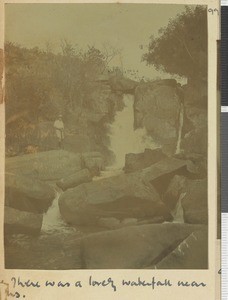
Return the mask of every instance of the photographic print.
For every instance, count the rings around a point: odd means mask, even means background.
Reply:
[[[42,4],[11,3],[5,5],[5,177],[4,235],[5,269],[57,270],[96,269],[208,269],[208,46],[207,5],[195,5],[142,3],[132,4],[102,3]]]

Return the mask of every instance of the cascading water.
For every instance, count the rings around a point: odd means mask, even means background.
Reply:
[[[56,196],[48,210],[43,216],[43,219],[41,231],[44,233],[49,233],[58,232],[61,228],[61,232],[68,231],[70,230],[71,231],[75,229],[70,227],[63,221],[59,209],[58,200],[62,192],[61,190],[56,187],[55,186]]]
[[[184,120],[184,107],[182,102],[180,105],[179,121],[178,137],[177,142],[176,150],[176,154],[179,154],[181,151],[181,144],[182,132]]]
[[[153,149],[158,147],[150,136],[147,135],[145,128],[142,128],[134,130],[134,111],[133,107],[134,103],[134,95],[125,94],[123,100],[125,106],[123,110],[116,113],[114,121],[110,126],[110,149],[115,155],[115,164],[111,167],[114,169],[119,169],[123,167],[125,163],[125,155],[128,153],[138,153],[143,152],[147,148]]]

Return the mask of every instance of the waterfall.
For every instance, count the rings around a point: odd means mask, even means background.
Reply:
[[[178,136],[176,148],[176,152],[174,153],[179,154],[181,151],[181,147],[180,149],[181,144],[182,132],[184,117],[184,107],[182,102],[180,105],[179,121]]]
[[[151,137],[147,135],[145,128],[142,128],[134,130],[134,111],[133,107],[134,103],[134,95],[125,94],[123,99],[125,107],[122,111],[118,111],[115,116],[114,121],[110,126],[110,149],[115,155],[115,163],[113,167],[117,169],[123,167],[125,163],[125,155],[128,153],[139,153],[144,152],[145,148],[149,148],[153,149],[158,147],[157,146]]]

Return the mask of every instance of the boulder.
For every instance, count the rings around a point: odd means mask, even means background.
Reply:
[[[201,226],[185,224],[170,224],[156,224],[136,226],[130,226],[115,230],[102,232],[89,235],[82,240],[83,246],[83,257],[85,268],[90,269],[141,269],[156,264],[173,250],[185,239],[193,232]]]
[[[82,169],[81,155],[69,152],[62,150],[54,150],[50,151],[42,152],[37,153],[8,158],[5,160],[6,168],[6,172],[11,173],[15,173],[19,175],[23,175],[36,178],[42,180],[58,180],[62,178],[72,174]]]
[[[138,170],[143,169],[150,166],[155,163],[165,158],[167,156],[162,152],[161,148],[150,150],[152,149],[145,149],[144,153],[140,153],[134,154],[136,153],[130,153],[126,154],[125,159],[125,165],[124,169],[126,173],[133,172]]]
[[[99,152],[85,152],[87,153],[82,153],[82,162],[83,166],[89,170],[92,176],[99,175],[100,173],[100,171],[104,170],[104,160],[101,153]]]
[[[206,226],[200,230],[192,232],[188,237],[184,240],[169,254],[157,264],[154,268],[159,269],[208,269],[208,232]]]
[[[207,193],[207,179],[203,179],[201,180],[189,180],[187,185],[186,194],[182,201],[182,205],[184,212],[184,219],[186,223],[197,224],[195,223],[202,224],[207,224],[208,222],[208,214]]]
[[[11,173],[6,173],[5,178],[5,205],[19,210],[37,213],[41,213],[46,212],[55,197],[55,192],[53,188],[49,185],[44,182],[38,180],[33,178],[20,175],[16,175]]]
[[[133,173],[129,174],[124,174],[117,176],[106,178],[88,183],[82,184],[72,189],[68,190],[60,196],[59,201],[60,212],[66,222],[76,225],[83,225],[96,224],[101,217],[112,217],[122,219],[129,217],[137,218],[141,218],[159,216],[164,216],[165,219],[170,219],[169,211],[161,201],[159,195],[153,187],[145,184],[138,173]]]
[[[61,180],[56,183],[58,187],[59,187],[64,191],[70,188],[76,187],[77,186],[83,183],[89,182],[92,181],[92,178],[88,169],[84,169],[79,171],[78,171],[74,174],[61,179]]]
[[[22,234],[35,235],[39,234],[42,226],[42,222],[43,216],[42,214],[36,214],[29,212],[25,212],[9,207],[5,206],[4,223],[4,230],[5,234]]]
[[[166,178],[167,175],[172,176],[176,173],[180,171],[184,172],[188,169],[187,168],[188,161],[174,158],[166,158],[144,169],[139,172],[141,178],[145,181],[151,183],[155,181],[155,180],[163,184],[164,184],[163,179]],[[163,186],[163,191],[164,189],[164,185]]]
[[[126,93],[130,93],[134,92],[135,89],[138,84],[137,82],[128,78],[126,78],[122,76],[110,76],[109,81],[109,85],[111,86],[112,90],[116,91],[120,91]]]

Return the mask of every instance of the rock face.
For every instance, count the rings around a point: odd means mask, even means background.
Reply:
[[[159,144],[170,153],[174,153],[176,147],[178,135],[179,118],[180,110],[180,102],[176,92],[176,80],[160,80],[150,83],[143,83],[138,86],[135,91],[135,101],[134,106],[135,124],[135,128],[145,127],[147,131],[153,138]]]
[[[55,191],[47,184],[38,180],[28,177],[20,175],[10,174],[12,173],[6,173],[5,180],[5,205],[9,206],[16,209],[29,212],[40,213],[46,212],[55,197]]]
[[[19,210],[9,207],[5,206],[4,223],[4,228],[5,234],[22,234],[35,235],[39,234],[42,226],[42,222],[43,216],[42,214],[36,214],[28,212],[23,212]]]
[[[186,194],[182,201],[182,204],[184,212],[184,219],[186,223],[203,224],[207,224],[208,222],[208,214],[207,193],[207,179],[202,179],[204,180],[189,180],[187,185]]]
[[[186,131],[184,137],[183,135],[182,148],[185,153],[194,153],[201,154],[206,156],[207,152],[207,95],[207,83],[203,81],[190,82],[190,83],[183,87],[184,93],[184,102],[185,118],[184,122],[191,124],[190,128]]]
[[[64,191],[70,188],[76,187],[77,186],[83,183],[84,183],[92,181],[92,178],[88,169],[84,169],[82,170],[81,170],[72,175],[69,176],[62,179],[56,183],[58,187],[59,187]]]
[[[182,224],[154,224],[150,225],[146,225],[126,227],[122,229],[93,234],[88,236],[83,239],[83,258],[85,267],[89,269],[131,269],[146,268],[156,264],[166,256],[194,231],[198,230],[201,226]],[[203,254],[207,256],[207,252]]]
[[[82,169],[81,162],[81,155],[69,152],[62,150],[53,150],[51,151],[41,152],[37,153],[14,157],[8,158],[6,160],[6,172],[11,173],[15,173],[19,175],[23,175],[36,178],[42,180],[58,180],[62,178],[72,174]]]
[[[126,154],[125,159],[125,165],[124,169],[126,173],[133,172],[138,170],[143,169],[150,166],[155,163],[165,158],[166,156],[161,150],[160,148],[152,150],[150,149],[145,149],[144,153],[136,153],[138,154],[132,153]]]
[[[81,225],[96,224],[101,217],[112,217],[122,219],[129,217],[138,218],[147,218],[157,216],[164,216],[165,219],[169,219],[170,215],[164,204],[162,203],[158,194],[152,186],[147,186],[138,174],[133,174],[116,176],[89,183],[82,184],[75,188],[69,190],[60,196],[59,203],[60,211],[63,218],[69,223],[77,225]]]

